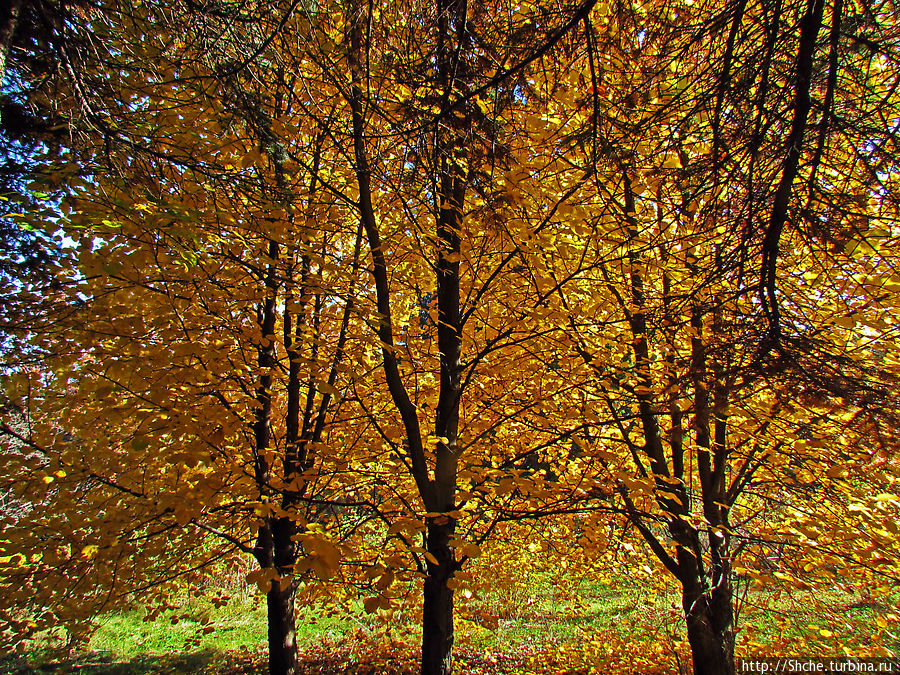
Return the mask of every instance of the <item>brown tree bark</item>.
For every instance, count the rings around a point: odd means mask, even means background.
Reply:
[[[682,604],[687,624],[687,630],[695,675],[735,675],[734,654],[735,635],[734,637],[730,585],[728,589],[715,589],[708,594],[699,594],[683,591]]]
[[[6,8],[0,9],[0,79],[5,78],[6,66],[9,53],[16,30],[18,25],[19,15],[22,5],[22,0],[11,0],[7,3],[3,3]]]
[[[283,585],[275,580],[266,595],[267,605],[269,663],[269,675],[295,675],[299,668],[296,640],[295,611],[295,584],[293,580]],[[272,566],[282,575],[291,573],[296,557],[292,536],[297,528],[290,518],[282,517],[271,521],[270,527],[272,543]]]
[[[453,521],[444,515],[430,520],[427,526],[426,537],[426,550],[436,559],[437,563],[427,562],[427,575],[424,586],[422,669],[423,675],[449,675],[452,671],[452,651],[454,640],[454,602],[453,591],[447,583],[453,573],[454,565],[454,557],[453,550],[449,543],[454,527]]]
[[[254,425],[255,449],[255,479],[262,496],[269,491],[271,468],[266,456],[271,440],[272,392],[272,372],[276,365],[275,343],[267,336],[273,336],[276,325],[276,297],[279,290],[275,262],[268,264],[265,282],[266,296],[259,309],[258,318],[263,340],[258,349],[258,364],[261,370],[260,382],[256,393],[257,407]],[[299,670],[295,638],[294,589],[293,581],[283,588],[276,579],[267,593],[267,605],[269,664],[270,675],[293,675]],[[254,556],[262,569],[275,569],[279,575],[291,574],[296,555],[292,537],[296,527],[289,517],[269,517],[261,524],[254,550]],[[275,241],[269,241],[268,253],[271,260],[276,261],[279,256],[279,247]]]

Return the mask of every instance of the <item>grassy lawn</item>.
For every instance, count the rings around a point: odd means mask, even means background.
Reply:
[[[188,611],[189,617],[179,619],[175,622],[164,620],[145,622],[141,611],[106,615],[99,620],[99,627],[88,646],[92,649],[127,657],[145,654],[165,654],[189,648],[204,651],[239,651],[264,647],[266,642],[266,612],[264,600],[260,597],[249,601],[232,603],[219,609],[203,607],[197,611]],[[297,641],[301,648],[329,639],[338,639],[354,631],[355,625],[351,617],[315,617],[312,612],[299,609],[297,619]],[[209,632],[202,632],[208,626]]]
[[[660,594],[624,579],[613,585],[572,581],[563,586],[537,578],[514,587],[459,601],[457,616],[460,673],[553,673],[628,672],[665,673],[690,666],[677,594]],[[191,600],[175,619],[144,622],[140,610],[102,616],[87,651],[75,655],[49,650],[0,659],[0,673],[84,673],[94,675],[141,675],[155,673],[265,673],[265,607],[261,596],[243,593],[221,608],[201,598]],[[874,598],[850,592],[787,592],[777,589],[750,591],[743,604],[737,654],[777,655],[872,656],[900,654],[897,608],[899,597]],[[373,618],[363,613],[318,618],[312,610],[298,611],[297,638],[309,673],[415,673],[417,627],[411,623],[392,626],[391,639],[377,629]]]

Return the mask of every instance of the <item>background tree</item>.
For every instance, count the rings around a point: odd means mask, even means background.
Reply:
[[[828,481],[847,460],[860,466],[872,456],[845,436],[814,458],[785,445],[784,438],[822,438],[834,433],[823,410],[834,410],[836,395],[868,419],[882,418],[891,376],[877,364],[881,332],[863,330],[838,338],[823,300],[834,292],[846,300],[846,276],[894,268],[889,249],[868,245],[863,261],[852,261],[837,248],[820,246],[821,223],[850,218],[856,223],[879,222],[894,201],[882,188],[864,187],[872,221],[851,210],[833,209],[834,182],[860,160],[856,150],[887,131],[860,123],[878,108],[897,105],[846,47],[856,38],[841,35],[845,6],[820,3],[772,6],[737,3],[725,7],[670,5],[649,28],[639,7],[598,19],[616,25],[594,44],[587,24],[587,64],[579,78],[593,90],[593,118],[580,132],[593,145],[599,208],[582,218],[597,232],[596,263],[555,254],[556,264],[542,264],[556,284],[567,273],[591,282],[561,292],[575,349],[597,379],[603,408],[619,431],[615,435],[597,428],[601,459],[618,436],[623,454],[606,457],[622,510],[683,588],[683,604],[696,672],[733,672],[734,625],[731,564],[734,553],[759,540],[746,534],[759,501],[805,500],[813,489],[826,513],[852,519],[843,488]],[[861,294],[856,309],[877,324],[886,306]],[[860,555],[860,542],[847,542],[846,560]],[[774,539],[779,525],[769,522],[761,527]],[[818,406],[791,403],[793,397],[819,401]],[[826,63],[828,77],[816,77],[816,65]],[[813,336],[829,332],[826,348]],[[622,355],[624,365],[607,357],[607,351]],[[828,42],[818,36],[830,22]],[[853,120],[836,128],[841,114]],[[877,26],[877,10],[866,22]],[[810,266],[829,274],[809,274]]]
[[[11,514],[5,544],[9,553],[24,552],[6,579],[13,603],[26,600],[43,611],[41,626],[64,623],[77,632],[78,620],[127,600],[129,592],[156,587],[201,569],[236,550],[256,556],[261,569],[254,577],[268,594],[272,672],[293,672],[296,655],[293,632],[294,573],[328,578],[337,566],[337,549],[317,516],[318,504],[342,490],[315,482],[349,329],[360,237],[328,226],[338,220],[315,172],[287,174],[288,148],[271,134],[272,115],[287,124],[294,104],[283,100],[284,80],[262,96],[261,89],[220,73],[222,54],[207,52],[204,59],[169,32],[202,37],[203,23],[149,5],[133,13],[87,15],[95,41],[111,45],[108,60],[77,76],[74,95],[103,134],[85,135],[78,147],[79,171],[91,179],[72,183],[58,225],[79,250],[78,268],[60,270],[57,311],[44,322],[23,326],[44,348],[40,370],[15,378],[10,391],[30,421],[27,433],[6,428],[16,439],[4,457],[10,464],[8,491],[38,506],[53,498],[58,512]],[[78,100],[78,91],[97,92],[92,76],[105,83],[112,74],[121,78],[117,98]],[[316,137],[291,136],[297,154],[317,156]],[[77,607],[59,598],[73,592],[88,596]],[[137,49],[156,57],[149,66],[133,60]],[[35,560],[34,551],[48,548],[56,553]],[[31,212],[31,222],[41,226],[45,214]],[[332,281],[345,289],[335,297]],[[35,452],[22,455],[21,443]]]

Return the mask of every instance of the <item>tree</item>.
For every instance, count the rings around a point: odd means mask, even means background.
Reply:
[[[377,313],[377,331],[385,379],[402,431],[387,442],[401,438],[403,460],[425,513],[422,673],[452,672],[453,596],[463,564],[480,549],[456,535],[466,506],[483,517],[492,507],[480,504],[480,493],[468,491],[460,502],[459,481],[484,475],[494,492],[523,481],[515,470],[538,449],[556,448],[571,432],[566,428],[547,431],[528,451],[511,442],[498,468],[479,446],[488,434],[507,434],[512,421],[523,420],[537,402],[512,394],[515,370],[507,371],[506,391],[497,398],[507,409],[481,420],[463,415],[468,399],[494,378],[484,363],[497,352],[519,355],[516,371],[534,362],[525,355],[548,339],[545,331],[525,314],[512,310],[511,288],[528,310],[536,310],[548,296],[515,263],[522,255],[522,244],[504,222],[504,200],[517,200],[516,167],[530,161],[535,146],[516,147],[526,125],[521,113],[537,110],[525,67],[568,31],[590,10],[590,3],[563,11],[558,22],[548,22],[539,6],[530,14],[509,18],[503,7],[483,7],[472,17],[463,2],[438,2],[436,6],[381,8],[377,13],[358,5],[349,10],[346,32],[349,81],[342,84],[350,111],[356,191],[352,194],[370,247]],[[437,340],[416,340],[408,334],[400,343],[397,307],[415,303],[426,309]],[[522,224],[519,234],[529,237],[547,227],[549,217],[533,226]],[[397,45],[408,45],[412,59],[399,58]],[[550,32],[544,40],[534,40],[533,27]],[[484,542],[497,520],[492,520],[477,541]],[[551,402],[556,383],[539,395]],[[489,70],[511,64],[494,77]],[[565,199],[556,194],[551,205]]]
[[[840,297],[875,326],[892,301],[862,290],[847,297],[847,278],[873,272],[881,289],[894,257],[862,232],[894,209],[886,184],[891,168],[868,185],[835,184],[863,161],[857,149],[871,144],[888,167],[896,160],[880,154],[891,131],[865,122],[877,108],[893,109],[898,101],[854,62],[859,52],[844,50],[859,37],[840,33],[847,9],[840,2],[769,6],[739,3],[696,7],[671,5],[655,24],[644,24],[642,8],[623,9],[604,21],[617,23],[595,47],[588,28],[587,73],[561,77],[560,89],[591,78],[594,112],[581,134],[593,143],[599,207],[581,217],[596,231],[596,259],[558,255],[544,266],[559,289],[574,349],[594,376],[600,410],[593,419],[610,419],[619,432],[611,435],[596,423],[590,441],[608,468],[620,508],[682,588],[684,610],[696,673],[732,673],[735,634],[731,571],[735,555],[776,534],[766,522],[759,537],[747,529],[759,503],[823,496],[828,518],[854,518],[841,484],[831,480],[846,462],[859,467],[872,456],[826,414],[843,404],[872,420],[882,417],[892,375],[878,364],[878,330],[851,338],[822,311],[823,299]],[[824,226],[849,219],[868,243],[860,261],[841,254],[857,244],[821,246]],[[815,457],[802,453],[805,443],[787,446],[784,437],[808,439],[818,448],[825,437],[842,439]],[[869,213],[842,207],[858,189],[865,193]],[[860,542],[844,541],[848,559],[861,555]],[[810,536],[789,532],[792,547],[810,542]],[[823,49],[817,36],[824,23],[832,31]],[[814,78],[816,65],[825,61],[827,77]],[[609,361],[607,350],[623,355],[624,365]],[[783,25],[800,25],[799,36],[782,30]],[[565,275],[583,280],[563,288]],[[812,546],[831,538],[821,531]],[[872,51],[862,57],[872,68]],[[893,235],[876,227],[876,237]]]
[[[733,671],[734,621],[730,586],[737,552],[758,553],[775,537],[773,521],[750,523],[755,508],[817,494],[822,508],[857,491],[864,480],[851,472],[839,483],[840,463],[862,464],[872,446],[846,432],[834,396],[844,396],[874,429],[894,424],[880,406],[894,373],[874,358],[891,347],[876,338],[891,300],[872,292],[893,282],[893,242],[895,159],[890,147],[896,95],[864,70],[887,72],[892,27],[881,9],[844,9],[843,3],[666,3],[655,11],[636,6],[439,2],[363,6],[208,4],[84,7],[66,20],[103,49],[80,51],[53,93],[73,135],[65,160],[49,157],[45,181],[67,186],[60,219],[33,210],[26,219],[36,227],[62,228],[80,256],[56,272],[57,289],[41,318],[14,326],[42,358],[39,369],[19,371],[7,388],[32,425],[5,454],[9,490],[33,510],[7,515],[6,551],[17,556],[7,576],[10,618],[30,603],[46,623],[79,618],[126,600],[126,591],[160,587],[237,552],[256,557],[269,611],[271,673],[295,670],[294,595],[330,578],[365,589],[367,610],[389,612],[401,599],[395,578],[423,583],[423,674],[452,671],[454,589],[469,582],[464,566],[509,521],[591,511],[626,518],[680,583],[697,673]],[[836,428],[846,439],[821,457],[790,456],[783,436],[796,436],[795,455]],[[844,14],[884,36],[843,35]],[[845,304],[839,324],[816,309],[824,301]],[[877,331],[854,345],[851,326],[860,318]],[[853,538],[836,531],[827,537],[836,551]]]
[[[87,129],[76,149],[81,179],[70,178],[58,225],[79,248],[78,268],[60,269],[54,314],[18,327],[42,349],[41,369],[15,377],[10,392],[29,419],[28,433],[5,427],[15,441],[4,456],[11,469],[7,490],[36,506],[30,513],[11,513],[4,543],[15,564],[6,578],[12,603],[36,605],[43,625],[67,623],[71,628],[90,613],[125,602],[130,592],[162,586],[176,576],[186,576],[237,550],[255,556],[261,569],[254,577],[267,593],[270,617],[270,655],[272,672],[294,672],[293,607],[296,584],[291,572],[328,578],[337,566],[338,551],[315,513],[322,503],[335,501],[314,482],[332,414],[351,318],[360,240],[327,225],[335,201],[324,195],[315,169],[287,177],[287,152],[317,156],[316,137],[295,136],[286,147],[271,132],[272,119],[249,104],[260,92],[249,83],[220,75],[221,52],[175,63],[169,31],[180,24],[201,33],[202,22],[165,24],[150,6],[133,13],[90,13],[84,16],[97,42],[111,44],[109,60],[74,74],[76,92],[99,92],[111,73],[122,78],[115,98],[77,100],[88,112]],[[156,67],[134,67],[134,49],[163,56]],[[172,124],[188,116],[202,133],[185,133]],[[71,591],[84,596],[77,607],[63,600]],[[278,112],[285,84],[269,99]],[[190,68],[191,76],[169,78],[174,68]],[[291,111],[289,102],[280,108],[282,125]],[[31,212],[30,221],[39,226],[45,213]]]
[[[51,497],[83,527],[60,530],[36,511],[11,523],[8,551],[26,553],[8,579],[21,593],[52,608],[46,621],[66,618],[52,583],[36,596],[34,581],[43,575],[61,581],[78,566],[89,588],[111,591],[77,607],[78,617],[125,600],[127,589],[144,588],[238,550],[255,555],[262,569],[255,577],[268,592],[271,671],[291,672],[296,656],[292,641],[293,573],[308,569],[327,577],[337,564],[338,550],[312,523],[311,513],[334,493],[364,494],[369,482],[358,474],[334,484],[340,468],[324,472],[331,484],[321,496],[307,490],[340,375],[389,444],[399,440],[370,413],[380,394],[340,368],[347,349],[365,364],[372,344],[382,351],[387,390],[399,407],[410,464],[428,520],[423,570],[427,570],[423,668],[428,672],[449,671],[452,640],[452,575],[465,559],[452,557],[455,546],[475,556],[479,548],[454,537],[460,397],[488,355],[529,338],[502,316],[511,293],[494,291],[510,279],[527,290],[519,271],[509,272],[517,250],[496,228],[498,189],[491,184],[490,171],[508,168],[508,150],[498,149],[499,123],[473,102],[455,98],[429,110],[448,86],[466,86],[478,63],[460,6],[454,10],[460,41],[451,55],[448,18],[441,10],[433,27],[408,22],[397,37],[414,39],[442,62],[435,80],[424,61],[397,68],[377,89],[398,81],[409,90],[422,77],[422,91],[408,101],[377,101],[398,108],[402,154],[393,154],[377,205],[384,216],[406,212],[434,218],[440,254],[416,240],[422,229],[395,231],[389,245],[409,258],[392,272],[407,283],[398,305],[420,306],[439,339],[407,340],[407,352],[440,372],[434,434],[422,433],[405,389],[420,373],[401,374],[394,351],[387,271],[366,166],[371,149],[362,98],[359,24],[348,31],[349,68],[341,69],[344,28],[323,12],[285,10],[273,27],[234,8],[164,8],[148,5],[125,12],[86,12],[82,17],[108,56],[70,75],[74,100],[85,113],[83,140],[77,148],[81,177],[67,179],[75,195],[64,203],[62,225],[80,249],[78,268],[62,271],[73,311],[25,329],[45,348],[44,370],[11,386],[35,427],[17,438],[38,453],[25,458],[12,448],[14,491],[37,505]],[[363,230],[373,255],[374,298],[353,282]],[[464,236],[459,230],[465,206],[464,170],[479,192],[473,213],[485,222]],[[465,320],[481,344],[468,365],[451,355],[460,351]],[[112,576],[93,569],[99,558],[130,561]],[[435,295],[421,288],[435,254],[439,271]],[[436,157],[422,181],[412,170],[430,146]],[[495,94],[497,111],[515,102],[515,85]],[[472,302],[468,309],[461,298],[459,267],[477,272],[463,289]],[[29,558],[50,540],[58,553],[37,562]],[[235,64],[241,39],[253,44],[254,56]],[[315,35],[299,52],[292,51],[291,35]],[[509,412],[501,410],[484,433],[492,433]],[[219,540],[208,548],[195,545],[208,534]],[[338,437],[363,436],[349,425]],[[112,95],[104,95],[113,77],[120,85]],[[376,329],[369,335],[358,335],[366,321]],[[302,73],[300,94],[289,77]],[[294,542],[300,540],[306,555],[298,559]],[[388,492],[406,490],[395,478]],[[389,184],[406,173],[400,188]],[[429,399],[425,383],[416,394]],[[371,506],[359,496],[352,505]]]

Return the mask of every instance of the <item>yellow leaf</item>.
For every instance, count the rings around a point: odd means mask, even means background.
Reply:
[[[676,154],[671,154],[673,155],[669,155],[662,165],[662,168],[677,169],[683,167],[680,157]]]
[[[826,475],[830,478],[842,478],[847,476],[847,468],[844,466],[838,466],[840,465],[831,467],[827,470]]]
[[[177,507],[174,511],[175,518],[178,525],[183,526],[190,522],[193,517],[193,511],[188,507]]]
[[[390,570],[388,570],[376,581],[375,586],[376,590],[382,591],[386,589],[392,585],[395,579],[394,573]]]
[[[379,609],[390,609],[390,603],[389,599],[382,595],[364,599],[364,608],[367,613],[373,613]]]
[[[335,545],[320,535],[308,534],[298,537],[308,555],[300,561],[300,564],[313,571],[320,579],[324,581],[330,578],[338,565],[340,556],[339,551]]]
[[[482,555],[482,551],[481,547],[473,543],[467,543],[463,545],[462,544],[461,549],[464,555],[472,558],[476,558]]]
[[[255,583],[262,593],[266,593],[270,590],[272,581],[278,577],[277,571],[272,568],[264,568],[249,573],[246,577],[247,583]]]
[[[321,393],[328,394],[332,396],[339,396],[339,391],[333,386],[327,382],[316,381],[316,387]]]

